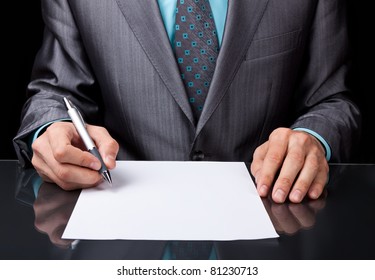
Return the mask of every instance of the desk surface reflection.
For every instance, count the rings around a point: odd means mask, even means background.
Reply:
[[[316,201],[306,200],[299,204],[288,203],[276,204],[267,198],[263,202],[280,237],[275,239],[205,242],[204,246],[209,246],[211,253],[197,253],[196,248],[201,248],[203,243],[198,241],[182,243],[187,249],[196,251],[190,259],[260,259],[264,260],[271,259],[375,259],[375,202],[375,165],[344,164],[330,166],[330,182],[323,196]],[[0,230],[0,259],[56,259],[128,259],[132,260],[151,259],[161,259],[170,256],[171,245],[170,241],[116,240],[102,241],[92,240],[66,240],[61,237],[80,192],[76,191],[67,192],[62,190],[54,184],[42,183],[33,169],[20,169],[17,161],[0,161],[1,184],[0,193],[1,202],[0,209],[2,224]]]

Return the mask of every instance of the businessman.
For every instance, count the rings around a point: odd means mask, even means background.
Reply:
[[[347,96],[348,48],[344,0],[283,1],[273,0],[232,1],[199,0],[41,0],[45,27],[44,40],[36,59],[28,89],[29,98],[23,109],[21,126],[14,140],[15,147],[21,163],[31,163],[46,182],[54,182],[64,189],[93,187],[102,179],[97,171],[101,163],[86,151],[67,114],[62,97],[68,97],[81,110],[89,132],[109,169],[115,168],[115,159],[134,160],[194,160],[251,162],[251,172],[255,178],[258,191],[261,196],[271,195],[275,202],[281,203],[288,199],[297,203],[305,197],[316,199],[321,195],[328,178],[328,161],[337,162],[350,160],[351,148],[360,129],[360,112]]]

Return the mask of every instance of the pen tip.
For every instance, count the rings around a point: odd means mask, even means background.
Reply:
[[[112,180],[110,175],[108,171],[104,171],[102,174],[103,178],[111,185],[112,185]]]

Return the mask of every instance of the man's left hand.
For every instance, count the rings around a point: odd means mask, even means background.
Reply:
[[[277,203],[283,203],[289,197],[290,202],[299,203],[307,196],[312,199],[317,199],[322,193],[327,182],[329,169],[328,163],[325,157],[325,150],[322,144],[313,136],[305,132],[292,130],[287,128],[278,128],[271,133],[269,140],[260,146],[255,150],[251,167],[251,172],[255,178],[258,192],[261,197],[266,197],[270,191],[273,184],[272,195],[272,199]]]

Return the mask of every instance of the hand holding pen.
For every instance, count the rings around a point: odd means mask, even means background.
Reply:
[[[102,173],[97,171],[102,170],[102,163],[97,157],[88,152],[77,130],[72,122],[56,121],[48,126],[48,129],[43,133],[39,135],[32,145],[33,152],[32,163],[38,173],[45,182],[54,182],[63,189],[68,190],[93,187],[103,180]],[[110,135],[104,127],[95,126],[87,124],[86,129],[92,140],[96,145],[108,170],[114,169],[116,163],[116,157],[119,149],[119,145]]]
[[[82,116],[78,110],[71,102],[71,101],[64,97],[64,101],[68,111],[68,113],[71,118],[74,125],[77,130],[77,131],[85,145],[88,151],[97,158],[99,159],[101,166],[99,172],[108,183],[112,184],[112,180],[109,171],[106,166],[101,156],[89,134],[86,128],[86,125],[82,117]]]

